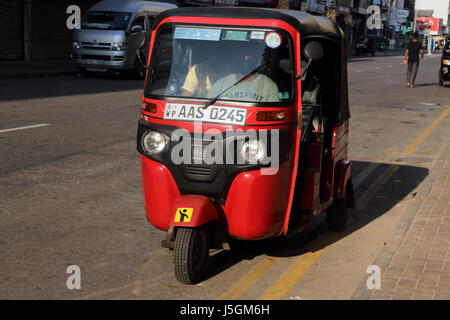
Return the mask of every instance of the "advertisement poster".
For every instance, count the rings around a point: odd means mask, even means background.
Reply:
[[[423,35],[439,35],[442,28],[442,19],[430,17],[426,17],[422,18],[418,17],[416,20],[416,32]]]

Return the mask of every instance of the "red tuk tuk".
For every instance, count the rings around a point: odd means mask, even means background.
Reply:
[[[166,11],[159,15],[154,22],[137,136],[137,148],[141,156],[142,184],[147,217],[152,225],[168,233],[162,245],[174,250],[174,268],[177,279],[183,283],[197,283],[202,279],[210,249],[221,248],[225,242],[236,239],[249,241],[289,236],[302,230],[317,213],[327,210],[329,228],[340,232],[344,229],[348,208],[354,205],[351,177],[351,162],[347,159],[349,123],[346,44],[342,32],[336,24],[328,19],[297,11],[254,8],[180,8]]]

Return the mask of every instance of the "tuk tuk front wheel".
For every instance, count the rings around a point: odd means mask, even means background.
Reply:
[[[335,199],[332,204],[327,211],[327,218],[328,226],[329,230],[337,232],[342,232],[345,227],[347,219],[347,213],[348,209],[347,202],[347,195],[342,199]]]
[[[176,234],[174,246],[174,267],[177,280],[185,284],[193,284],[197,283],[201,280],[207,265],[209,254],[209,250],[208,237],[205,228],[180,228]]]

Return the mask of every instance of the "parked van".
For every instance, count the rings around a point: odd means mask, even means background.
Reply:
[[[125,71],[132,73],[138,78],[143,78],[146,73],[137,59],[136,50],[140,48],[143,58],[148,50],[149,40],[151,33],[151,23],[158,14],[168,9],[177,8],[174,4],[150,1],[124,0],[105,0],[98,3],[88,10],[82,19],[81,29],[74,31],[73,35],[72,52],[70,57],[73,64],[79,68],[82,75],[86,75],[92,72]],[[141,38],[145,38],[143,47],[138,48],[143,42]]]

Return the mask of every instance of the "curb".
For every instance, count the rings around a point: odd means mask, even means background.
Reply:
[[[392,232],[386,245],[380,252],[372,264],[379,266],[381,270],[386,270],[394,255],[400,246],[403,239],[410,227],[412,222],[421,206],[424,200],[414,199],[412,203],[406,208],[400,219],[400,221]],[[442,152],[437,161],[430,171],[427,183],[421,188],[426,189],[423,196],[425,198],[429,195],[433,186],[433,183],[440,174],[445,162],[442,155],[450,153],[450,143],[446,147]],[[369,300],[375,291],[376,290],[368,290],[365,280],[358,287],[350,299],[353,300]]]

